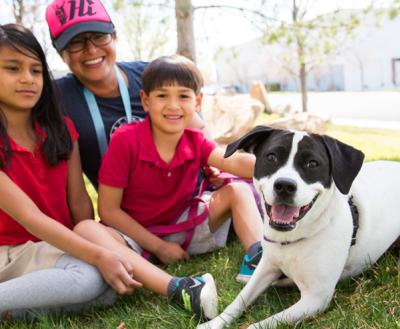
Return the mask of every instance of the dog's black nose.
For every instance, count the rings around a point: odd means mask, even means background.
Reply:
[[[275,181],[274,186],[274,190],[278,195],[283,196],[290,196],[294,194],[297,190],[297,184],[295,180],[288,178],[280,178]]]

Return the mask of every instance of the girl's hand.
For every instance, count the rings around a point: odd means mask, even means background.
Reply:
[[[177,261],[185,259],[189,259],[189,256],[187,252],[178,244],[174,242],[163,241],[162,245],[160,247],[155,253],[155,254],[160,261],[165,264],[169,264]]]
[[[133,268],[131,264],[124,258],[114,253],[106,252],[100,256],[96,265],[99,270],[102,274],[106,282],[119,294],[132,294],[135,288],[139,288],[142,287],[142,284],[132,278]]]

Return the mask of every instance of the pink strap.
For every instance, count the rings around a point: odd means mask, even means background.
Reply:
[[[175,224],[171,225],[154,225],[147,228],[147,229],[154,234],[162,237],[170,234],[179,233],[179,232],[192,230],[198,225],[202,223],[207,218],[208,212],[208,207],[204,200],[199,197],[197,197],[191,200],[194,202],[191,206],[186,220],[180,223]],[[205,203],[205,208],[198,216],[197,213],[198,207],[200,203]]]
[[[149,231],[158,236],[162,237],[167,235],[181,232],[185,232],[185,238],[181,245],[184,250],[187,250],[193,237],[196,226],[202,223],[207,219],[208,215],[208,205],[199,196],[192,200],[197,202],[193,203],[189,210],[188,215],[186,220],[180,223],[172,225],[155,225],[147,228]],[[151,255],[147,250],[142,250],[142,256],[147,259],[150,259]],[[200,214],[197,215],[198,207],[201,202],[205,204],[204,209]]]
[[[187,219],[183,222],[171,225],[155,225],[148,227],[149,231],[158,236],[163,237],[170,234],[185,232],[185,238],[181,246],[186,251],[193,237],[196,226],[202,223],[207,219],[209,210],[207,203],[200,197],[203,193],[209,187],[207,179],[204,179],[200,186],[198,196],[191,200],[191,205],[188,214]],[[253,184],[251,179],[240,178],[231,174],[222,172],[220,176],[223,180],[225,184],[242,181],[249,184],[251,188],[259,209],[261,209],[260,198]],[[204,203],[204,210],[199,214],[197,214],[200,203]],[[150,258],[150,254],[145,249],[141,255],[146,258]]]
[[[189,216],[187,222],[191,221],[193,224],[192,228],[186,231],[186,234],[184,242],[182,243],[182,247],[185,251],[188,248],[193,237],[195,229],[196,226],[202,223],[207,219],[208,215],[208,206],[201,198],[197,198],[206,205],[203,211],[198,215],[197,214],[198,208],[200,203],[201,202],[197,203],[197,208],[196,206],[192,206],[189,211]]]

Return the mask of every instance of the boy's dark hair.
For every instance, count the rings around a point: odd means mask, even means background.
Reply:
[[[144,71],[142,77],[142,89],[147,95],[152,91],[163,86],[177,84],[192,89],[197,95],[203,86],[203,78],[201,73],[194,63],[187,58],[179,55],[172,55],[170,56],[162,56],[151,62]]]
[[[53,166],[64,160],[68,159],[72,150],[72,140],[63,116],[57,104],[54,94],[54,89],[53,80],[50,73],[44,53],[38,41],[30,30],[20,25],[14,24],[8,24],[4,25],[0,25],[0,47],[8,47],[24,55],[40,60],[43,68],[43,89],[40,97],[37,103],[32,109],[31,115],[32,123],[37,122],[41,128],[45,131],[47,137],[40,146],[44,156],[49,164]],[[7,120],[0,107],[0,169],[5,169],[10,164],[12,153],[7,132]]]

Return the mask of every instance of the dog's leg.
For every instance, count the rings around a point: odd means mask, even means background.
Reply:
[[[264,320],[254,324],[250,325],[247,329],[271,329],[275,328],[280,323],[284,323],[293,324],[300,320],[313,316],[318,312],[325,310],[329,303],[333,295],[333,289],[330,294],[325,292],[319,291],[318,293],[314,292],[302,293],[301,299],[295,304],[279,313],[275,314],[268,318]]]
[[[272,271],[270,267],[261,259],[259,264],[249,281],[232,303],[217,317],[210,321],[197,326],[197,329],[221,329],[228,326],[245,311],[245,310],[267,287],[281,275],[281,272],[277,270]]]

